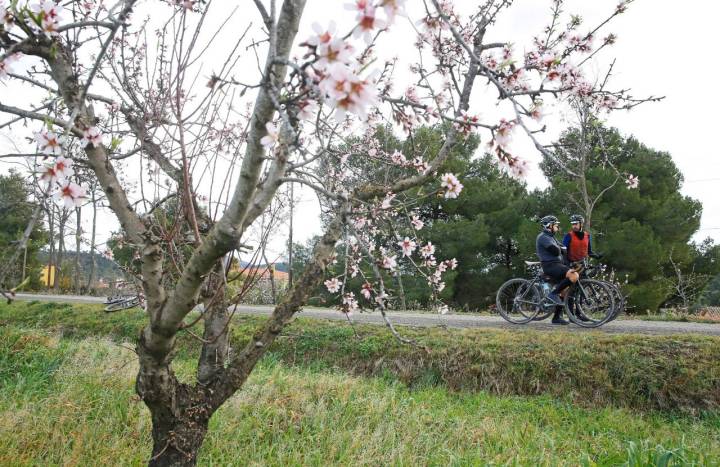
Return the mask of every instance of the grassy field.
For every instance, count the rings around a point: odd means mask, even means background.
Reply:
[[[454,332],[435,330],[406,331],[431,349],[431,353],[395,344],[381,328],[358,328],[364,339],[356,342],[347,326],[307,320],[295,323],[254,373],[247,385],[213,419],[209,436],[201,454],[200,465],[392,464],[397,465],[623,465],[720,465],[720,416],[715,409],[704,409],[657,411],[650,402],[653,392],[623,398],[619,391],[614,401],[599,376],[572,382],[576,369],[562,370],[568,381],[554,383],[576,388],[559,397],[541,380],[539,395],[510,395],[509,382],[532,381],[534,354],[543,357],[553,348],[576,359],[588,345],[593,355],[602,343],[614,353],[626,347],[642,362],[631,364],[626,378],[618,381],[642,381],[635,368],[643,365],[651,374],[685,374],[685,384],[694,390],[662,389],[669,381],[657,381],[655,394],[696,395],[714,386],[703,386],[693,378],[716,378],[718,339],[682,337],[669,338],[597,335],[586,338],[563,333],[531,337],[528,344],[512,339],[516,334],[499,331]],[[133,392],[133,381],[137,366],[131,346],[143,316],[139,313],[101,314],[96,307],[37,304],[0,305],[0,465],[140,465],[148,460],[150,428],[148,412]],[[194,346],[183,339],[177,362],[178,376],[187,380],[194,371]],[[261,318],[239,319],[234,338],[238,345]],[[605,394],[591,403],[578,399],[594,391]],[[495,387],[479,382],[481,373],[495,379]],[[671,372],[647,365],[666,365],[673,359],[676,363]],[[654,360],[649,351],[664,353],[666,360]],[[512,370],[501,385],[499,369]],[[460,379],[473,375],[479,379],[462,385]],[[460,373],[453,379],[443,375],[443,371]],[[579,387],[584,384],[596,384],[589,391]],[[575,361],[576,366],[588,365],[582,358]],[[445,371],[438,364],[449,361]]]

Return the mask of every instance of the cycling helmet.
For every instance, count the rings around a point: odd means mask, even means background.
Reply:
[[[585,224],[584,223],[585,221],[583,216],[578,214],[573,214],[575,215],[570,216],[570,223],[577,223],[577,222]]]
[[[548,215],[540,219],[540,222],[543,227],[543,228],[547,229],[553,225],[555,224],[559,224],[559,221],[557,217],[552,215]]]

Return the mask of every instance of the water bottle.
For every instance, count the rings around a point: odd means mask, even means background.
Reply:
[[[550,284],[546,282],[542,282],[543,299],[547,297],[550,294],[551,290]],[[547,311],[552,304],[549,303],[549,300],[542,300],[542,308]]]

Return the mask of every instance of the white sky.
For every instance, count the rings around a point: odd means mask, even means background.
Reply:
[[[662,102],[643,105],[629,112],[614,112],[607,120],[609,124],[618,127],[625,135],[633,135],[649,147],[669,152],[686,178],[681,192],[701,201],[703,205],[701,229],[695,236],[696,241],[709,236],[720,242],[720,202],[716,200],[720,181],[720,163],[715,135],[717,120],[715,113],[720,107],[720,92],[702,92],[698,89],[706,79],[720,75],[720,63],[712,58],[717,38],[717,20],[720,16],[720,3],[690,0],[680,3],[669,0],[636,0],[625,14],[614,20],[603,32],[600,37],[612,32],[618,35],[618,43],[603,53],[593,66],[599,74],[612,59],[617,59],[613,82],[615,88],[633,88],[635,96],[658,95],[667,96]],[[518,0],[494,28],[488,40],[513,38],[518,53],[525,49],[531,38],[547,24],[550,2],[543,0]],[[353,15],[342,7],[347,0],[309,0],[298,38],[303,39],[310,35],[312,22],[316,21],[323,24],[335,19],[343,31],[352,23]],[[377,53],[380,58],[399,57],[404,64],[415,58],[414,35],[407,22],[400,22],[380,43]],[[314,194],[303,190],[300,195],[295,217],[295,241],[302,241],[320,232],[319,212]],[[585,26],[590,27],[606,16],[618,2],[614,0],[567,0],[565,12],[578,13],[585,19]],[[557,109],[546,119],[550,130],[543,140],[550,141],[566,126],[561,112]],[[530,144],[518,136],[514,145],[514,153],[535,162],[541,158]],[[244,0],[239,8],[243,27],[249,19],[258,25],[259,19],[249,0]],[[100,226],[99,241],[104,241],[111,231],[118,229],[116,220],[109,213],[104,216]],[[477,95],[474,110],[485,116],[502,115],[502,109],[484,108],[485,96]],[[278,255],[282,252],[286,229],[280,229],[271,245]],[[530,187],[544,186],[546,182],[536,168],[527,179]],[[0,85],[0,101],[22,101],[22,96],[12,96],[4,85]],[[419,0],[407,0],[413,21],[419,18]],[[477,4],[476,0],[455,0],[458,10],[463,11]],[[402,73],[398,73],[397,91],[401,92],[405,87]],[[6,173],[11,164],[0,161],[0,173]],[[0,137],[0,153],[6,152],[7,144]],[[90,231],[89,213],[84,222],[84,230]]]

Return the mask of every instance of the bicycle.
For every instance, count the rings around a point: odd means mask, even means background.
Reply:
[[[135,294],[124,294],[120,293],[113,295],[107,297],[104,310],[106,312],[114,312],[139,306],[144,307],[144,298],[141,292],[138,290]],[[121,288],[129,283],[121,283]]]
[[[540,262],[524,262],[533,272],[533,279],[516,278],[508,280],[499,289],[496,296],[496,305],[499,313],[507,321],[514,324],[525,324],[534,320],[544,319],[554,312],[556,304],[547,298],[554,284],[551,278],[543,273]],[[615,318],[619,312],[615,304],[615,292],[609,284],[587,277],[587,271],[576,283],[569,287],[568,292],[565,296],[563,305],[568,316],[572,322],[582,327],[596,327],[606,323]],[[581,271],[588,268],[580,267]]]

